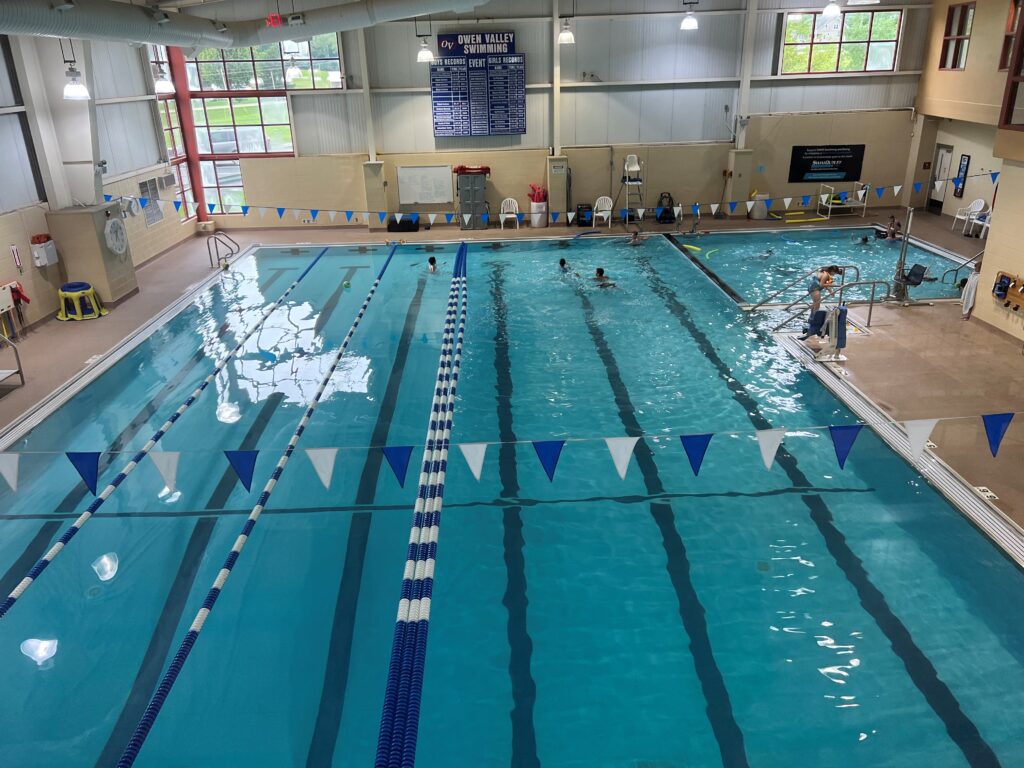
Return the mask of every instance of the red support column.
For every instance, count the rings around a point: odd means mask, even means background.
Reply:
[[[192,184],[192,191],[196,201],[198,221],[210,221],[210,216],[206,203],[200,168],[198,147],[196,139],[194,119],[191,104],[191,98],[184,55],[180,48],[168,46],[167,52],[171,80],[175,87],[175,99],[184,143],[186,160]]]

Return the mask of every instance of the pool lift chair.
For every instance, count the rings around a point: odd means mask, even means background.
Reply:
[[[893,278],[892,293],[892,298],[904,307],[915,306],[933,306],[935,302],[923,302],[912,299],[909,294],[909,288],[920,286],[925,281],[927,274],[927,266],[915,263],[908,271],[906,267],[906,260],[914,209],[907,207],[907,226],[900,245],[900,253]]]
[[[639,211],[644,208],[643,170],[637,154],[628,154],[624,161],[623,173],[620,185],[613,204],[613,209],[617,207],[619,199],[625,190],[626,225],[630,222],[630,217],[633,211]]]
[[[846,348],[847,338],[846,328],[848,309],[844,304],[838,304],[834,306],[817,310],[812,317],[803,335],[799,337],[801,341],[805,341],[812,336],[816,335],[827,339],[827,345],[815,351],[814,359],[819,362],[843,362],[848,359],[841,351]]]

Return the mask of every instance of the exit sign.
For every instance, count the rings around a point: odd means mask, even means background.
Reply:
[[[266,27],[278,27],[282,26],[282,21],[281,17],[279,13],[269,13],[266,18]]]

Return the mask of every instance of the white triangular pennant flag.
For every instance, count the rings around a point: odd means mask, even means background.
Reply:
[[[160,474],[168,490],[172,493],[176,491],[176,478],[180,456],[180,452],[152,451],[149,455],[154,465]]]
[[[893,187],[894,196],[898,196],[899,195],[901,190],[902,190],[902,185],[897,185]]]
[[[20,455],[16,453],[0,453],[0,474],[6,481],[13,492],[17,492],[18,482],[18,471]]]
[[[613,437],[604,439],[614,463],[617,471],[621,479],[625,479],[630,460],[639,437]]]
[[[467,443],[458,445],[475,479],[479,481],[481,477],[482,467],[488,443]]]
[[[643,220],[646,209],[644,208],[638,208],[637,211],[637,215],[638,219]]]
[[[303,212],[298,209],[292,209],[293,218],[297,221],[301,219],[302,213]]]
[[[572,222],[575,216],[575,212],[567,212],[567,215],[566,213],[568,223]]]
[[[863,201],[865,193],[865,191],[862,187],[862,189],[857,190],[857,199]]]
[[[828,200],[828,194],[826,193],[827,194],[822,194],[819,196],[821,204],[827,204]]]
[[[936,192],[939,192],[944,181],[940,180],[934,183],[934,188]]]
[[[402,220],[404,214],[400,212],[396,212],[394,215],[395,217],[396,223],[400,223]]]
[[[258,210],[260,220],[262,221],[266,215],[267,209],[263,207],[259,207]]]
[[[338,448],[310,448],[312,449],[304,449],[308,457],[324,487],[329,489],[333,474]]]
[[[472,217],[472,214],[463,214],[462,217],[465,225],[468,226]]]
[[[715,216],[719,210],[720,204],[710,204],[710,209],[712,213],[712,216]]]
[[[437,215],[436,213],[429,213],[428,216],[428,222],[431,226],[434,225]]]
[[[332,223],[334,223],[338,212],[333,210],[329,211],[328,210],[329,220]]]
[[[922,419],[906,421],[903,424],[906,431],[913,459],[916,460],[921,457],[929,437],[938,422],[938,419]]]
[[[783,439],[785,432],[784,428],[758,430],[756,434],[759,445],[761,456],[766,469],[770,470],[774,462],[779,447]]]
[[[784,208],[788,210],[792,201],[792,197],[787,197],[783,198]]]
[[[507,220],[507,218],[510,214],[504,212],[499,214],[499,219],[502,223],[503,222]]]
[[[674,206],[673,209],[674,214],[677,220],[678,219],[679,219],[681,215],[682,210],[682,206]]]
[[[161,199],[157,199],[156,202],[158,208],[163,214],[164,209],[165,201]]]
[[[751,200],[747,200],[749,201],[746,201],[746,206],[748,213],[751,211],[756,201]]]

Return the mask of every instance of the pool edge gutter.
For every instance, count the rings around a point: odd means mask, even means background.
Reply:
[[[776,342],[882,439],[895,452],[935,488],[976,528],[984,535],[1011,561],[1020,569],[1024,571],[1024,530],[1005,513],[989,501],[981,497],[971,484],[931,450],[926,448],[919,460],[913,458],[906,433],[899,421],[893,419],[862,391],[823,363],[815,360],[809,349],[799,343],[792,334],[773,333]]]

